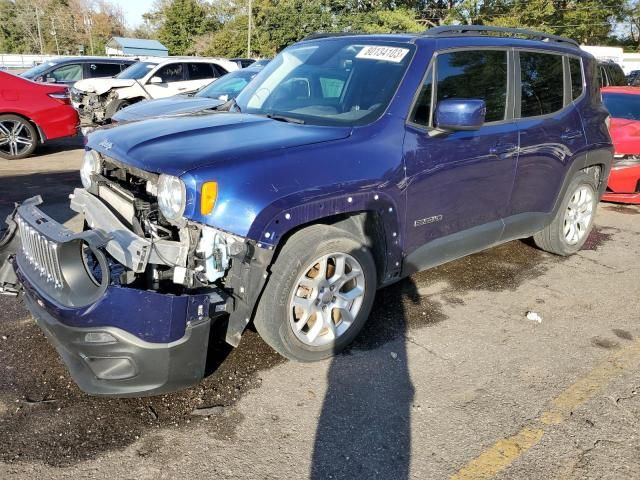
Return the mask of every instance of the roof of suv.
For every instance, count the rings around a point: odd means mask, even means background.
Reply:
[[[575,50],[581,54],[589,55],[580,49],[579,43],[572,39],[530,30],[474,25],[461,25],[459,26],[446,26],[432,28],[421,33],[375,34],[369,34],[348,32],[336,33],[316,33],[307,37],[302,41],[307,41],[343,37],[364,37],[386,41],[409,43],[416,43],[420,41],[464,39],[484,40],[490,43],[494,43],[507,41],[511,44],[515,43],[530,47],[562,47]]]

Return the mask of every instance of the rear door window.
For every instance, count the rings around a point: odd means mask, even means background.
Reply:
[[[114,63],[90,63],[89,66],[89,77],[93,78],[112,77],[119,74],[121,70],[120,64]]]
[[[211,64],[205,63],[188,63],[187,66],[188,70],[189,80],[199,80],[217,78],[217,75],[214,74]]]
[[[520,116],[524,118],[546,115],[559,111],[564,107],[564,77],[563,56],[538,52],[520,52],[521,97]]]
[[[155,75],[161,78],[163,83],[179,82],[184,80],[184,69],[182,63],[177,63],[175,64],[170,64],[166,65],[158,70]]]

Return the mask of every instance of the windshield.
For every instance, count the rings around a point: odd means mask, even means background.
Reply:
[[[53,66],[57,65],[57,62],[48,61],[35,66],[28,70],[22,73],[21,76],[28,79],[32,79],[36,78],[41,75],[48,70]]]
[[[308,124],[343,126],[363,125],[374,121],[385,111],[397,89],[411,59],[415,47],[410,44],[357,39],[342,38],[315,42],[305,42],[288,48],[270,62],[251,84],[237,98],[238,107],[245,113],[289,117]]]
[[[157,63],[143,62],[137,62],[124,70],[116,76],[116,78],[123,79],[132,79],[137,80],[142,78],[153,68],[158,65]]]
[[[603,100],[606,107],[609,111],[612,117],[615,118],[640,121],[640,95],[630,94],[621,94],[603,93]]]
[[[211,83],[198,92],[196,96],[201,97],[205,97],[224,100],[225,101],[236,97],[257,74],[259,70],[248,71],[246,70],[239,70],[225,75],[219,79]]]

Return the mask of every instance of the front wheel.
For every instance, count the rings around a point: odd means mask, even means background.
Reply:
[[[36,128],[30,122],[24,118],[16,115],[0,115],[0,157],[9,160],[15,160],[24,158],[32,154],[35,150],[38,144],[38,136]]]
[[[581,249],[590,234],[593,224],[598,201],[598,195],[594,177],[584,172],[579,172],[570,183],[564,198],[551,224],[533,237],[536,244],[541,249],[558,255],[567,256],[575,253]]]
[[[327,358],[339,352],[352,342],[364,325],[370,313],[376,289],[376,268],[371,252],[350,234],[334,227],[315,225],[296,233],[286,242],[273,267],[273,274],[266,287],[256,313],[254,323],[258,332],[269,345],[282,355],[293,360],[308,362]]]

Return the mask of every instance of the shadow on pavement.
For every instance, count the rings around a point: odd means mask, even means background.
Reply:
[[[408,278],[399,284],[387,288],[383,297],[384,305],[377,301],[363,333],[351,349],[333,359],[328,374],[328,386],[316,434],[310,478],[314,480],[364,478],[407,479],[409,475],[411,446],[411,411],[414,394],[414,388],[409,375],[405,336],[408,326],[409,309],[422,303],[416,284]],[[386,312],[386,305],[392,306],[393,312]],[[374,348],[373,343],[377,346],[384,343],[386,348]],[[389,298],[388,293],[393,293],[395,298]],[[360,347],[369,351],[365,354]]]
[[[84,147],[84,136],[75,136],[46,142],[38,147],[33,157],[35,157],[72,150],[76,150]]]
[[[80,178],[78,171],[50,171],[52,172],[33,173],[21,175],[0,176],[0,229],[4,228],[4,219],[12,212],[15,202],[20,202],[40,194],[44,202],[40,208],[58,222],[64,223],[76,215],[69,207],[69,196],[75,188],[81,186]]]

